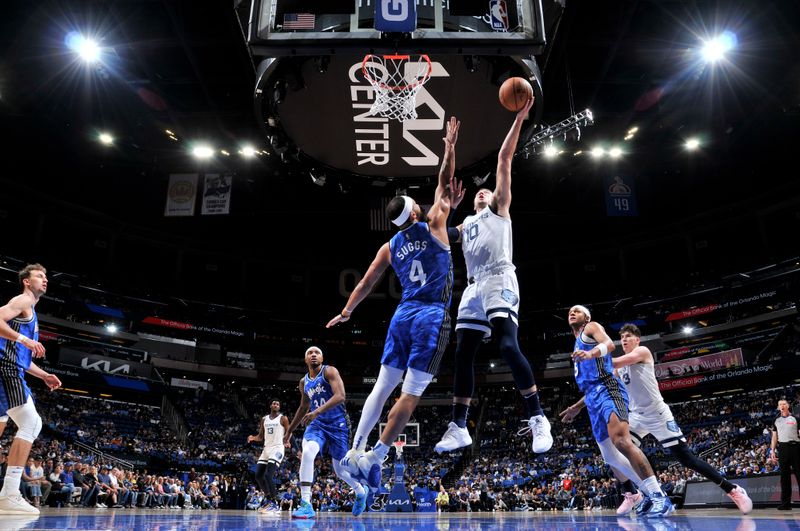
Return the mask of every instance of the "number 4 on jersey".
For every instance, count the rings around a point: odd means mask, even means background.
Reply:
[[[420,282],[421,286],[424,286],[426,282],[426,275],[423,269],[422,263],[418,260],[413,260],[409,274],[409,279],[413,282]]]

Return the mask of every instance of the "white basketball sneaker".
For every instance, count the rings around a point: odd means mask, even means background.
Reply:
[[[549,451],[554,442],[551,433],[551,426],[547,418],[543,415],[538,415],[530,418],[527,422],[528,426],[523,428],[518,431],[518,435],[524,435],[528,433],[532,433],[532,450],[536,453],[543,453]]]
[[[471,445],[473,441],[466,427],[462,428],[453,422],[449,422],[447,430],[440,441],[435,446],[435,450],[437,453],[448,452]]]
[[[362,477],[361,473],[358,466],[358,458],[366,452],[354,449],[350,449],[340,461],[340,465],[354,478],[358,478]]]
[[[0,514],[25,514],[36,515],[40,514],[39,509],[31,505],[24,499],[20,493],[7,496],[0,496]]]

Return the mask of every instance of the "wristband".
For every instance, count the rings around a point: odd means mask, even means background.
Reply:
[[[27,339],[29,339],[28,337],[23,335],[24,334],[19,334],[15,341],[16,342],[24,345],[24,341]]]
[[[603,356],[607,355],[608,351],[608,349],[605,343],[601,343],[597,345],[598,350],[600,351],[600,355]]]

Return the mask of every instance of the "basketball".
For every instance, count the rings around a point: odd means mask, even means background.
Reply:
[[[505,81],[500,88],[499,93],[499,101],[508,111],[516,112],[522,109],[533,93],[530,83],[525,79],[521,77],[512,77]]]

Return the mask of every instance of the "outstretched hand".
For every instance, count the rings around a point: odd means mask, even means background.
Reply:
[[[451,210],[455,210],[463,199],[465,194],[465,190],[462,182],[454,177],[451,177],[448,188],[448,193],[450,201],[450,206]]]
[[[571,423],[578,414],[580,413],[581,409],[580,407],[569,406],[569,407],[559,413],[560,417],[560,421],[563,423]]]
[[[326,324],[326,328],[330,328],[340,323],[347,322],[350,318],[351,313],[345,316],[343,311],[336,316],[332,319]]]
[[[460,126],[460,121],[455,118],[456,117],[451,117],[446,126],[446,135],[444,139],[443,139],[448,146],[454,146],[457,142],[458,135],[458,131]]]
[[[523,108],[518,112],[517,117],[518,120],[525,120],[529,112],[533,105],[534,98],[532,94],[528,100]]]

